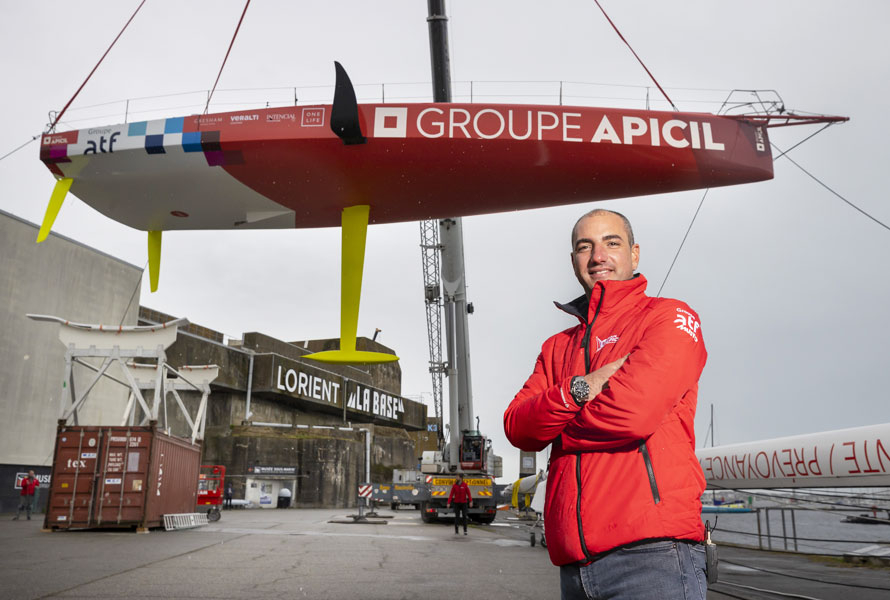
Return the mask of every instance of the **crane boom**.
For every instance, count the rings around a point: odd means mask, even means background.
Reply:
[[[438,448],[443,446],[443,375],[446,366],[442,360],[441,341],[441,318],[442,311],[440,277],[440,249],[438,231],[439,225],[436,220],[425,220],[420,222],[421,246],[427,329],[429,346],[429,368],[432,379],[432,391],[435,416],[438,422],[437,432]]]

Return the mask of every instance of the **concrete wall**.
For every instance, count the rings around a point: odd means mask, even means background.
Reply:
[[[226,479],[234,483],[234,497],[259,502],[259,496],[272,494],[270,508],[275,506],[279,488],[286,487],[292,491],[292,507],[355,507],[357,485],[365,481],[365,448],[364,433],[358,430],[365,427],[372,432],[371,459],[371,481],[382,483],[392,481],[392,469],[415,469],[418,455],[411,435],[402,429],[364,424],[343,422],[341,417],[287,406],[276,399],[254,397],[251,405],[256,419],[266,422],[298,424],[302,427],[285,428],[241,425],[245,403],[243,395],[237,392],[214,391],[209,398],[202,464],[223,464],[227,467]],[[173,435],[185,435],[188,426],[172,402],[168,402],[168,425]],[[194,414],[201,396],[190,392],[180,394],[190,414]],[[293,470],[288,475],[255,474],[255,466],[278,467]],[[261,487],[265,483],[267,488],[263,495]]]
[[[0,347],[0,464],[23,465],[50,465],[62,391],[65,349],[58,338],[58,325],[31,321],[25,313],[56,315],[74,322],[136,325],[141,269],[53,233],[43,244],[34,244],[39,227],[6,213],[0,213]],[[120,418],[127,395],[126,390],[110,381],[95,388],[80,423],[106,424]],[[88,377],[85,370],[76,377],[76,387],[84,385]]]
[[[55,315],[75,322],[136,325],[141,269],[54,233],[42,244],[35,243],[39,227],[0,210],[0,363],[0,467],[0,512],[14,511],[18,501],[18,490],[14,490],[14,473],[26,470],[51,465],[56,426],[60,411],[65,349],[58,337],[59,325],[32,321],[26,317],[27,313]],[[126,389],[108,380],[97,385],[81,415],[81,423],[110,424],[120,419],[127,397]],[[75,371],[75,389],[84,387],[92,376],[82,367]]]

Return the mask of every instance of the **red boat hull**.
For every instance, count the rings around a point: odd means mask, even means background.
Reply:
[[[276,108],[154,121],[44,135],[40,157],[56,175],[74,178],[71,193],[113,219],[142,230],[315,227],[338,226],[344,207],[368,203],[372,224],[492,213],[755,182],[773,178],[772,159],[765,124],[708,114],[542,106],[462,104],[359,105],[364,144],[346,145],[330,129],[331,106]]]

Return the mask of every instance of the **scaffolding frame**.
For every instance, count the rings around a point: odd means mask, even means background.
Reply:
[[[167,363],[166,350],[176,339],[178,328],[189,323],[187,319],[177,319],[159,325],[106,327],[102,325],[75,323],[55,316],[27,314],[32,320],[59,324],[59,340],[66,346],[65,369],[60,398],[59,421],[67,424],[80,425],[80,413],[97,383],[105,377],[129,389],[129,395],[120,425],[134,425],[141,410],[140,426],[153,421],[158,423],[163,415],[163,428],[169,430],[167,415],[167,397],[172,394],[190,430],[191,442],[203,438],[206,421],[206,409],[211,382],[217,378],[220,369],[216,365],[184,366],[177,370]],[[201,392],[202,396],[194,418],[189,413],[178,391],[191,390]],[[77,364],[95,374],[82,391],[76,390],[74,374]],[[121,368],[125,381],[108,373],[109,368],[115,363]],[[95,367],[87,359],[101,359],[101,366]],[[136,359],[148,359],[155,364],[136,362]],[[146,396],[151,396],[151,407],[147,403]]]

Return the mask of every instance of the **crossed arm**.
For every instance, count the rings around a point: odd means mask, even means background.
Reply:
[[[552,371],[546,344],[536,363],[535,370],[505,412],[504,424],[507,437],[515,446],[528,451],[541,451],[561,434],[564,448],[572,450],[601,450],[619,447],[631,442],[648,438],[687,392],[696,386],[707,356],[703,343],[674,326],[669,313],[655,321],[628,355],[600,367],[584,376],[591,388],[589,401],[580,406],[575,403],[569,392],[571,377],[564,377]]]

